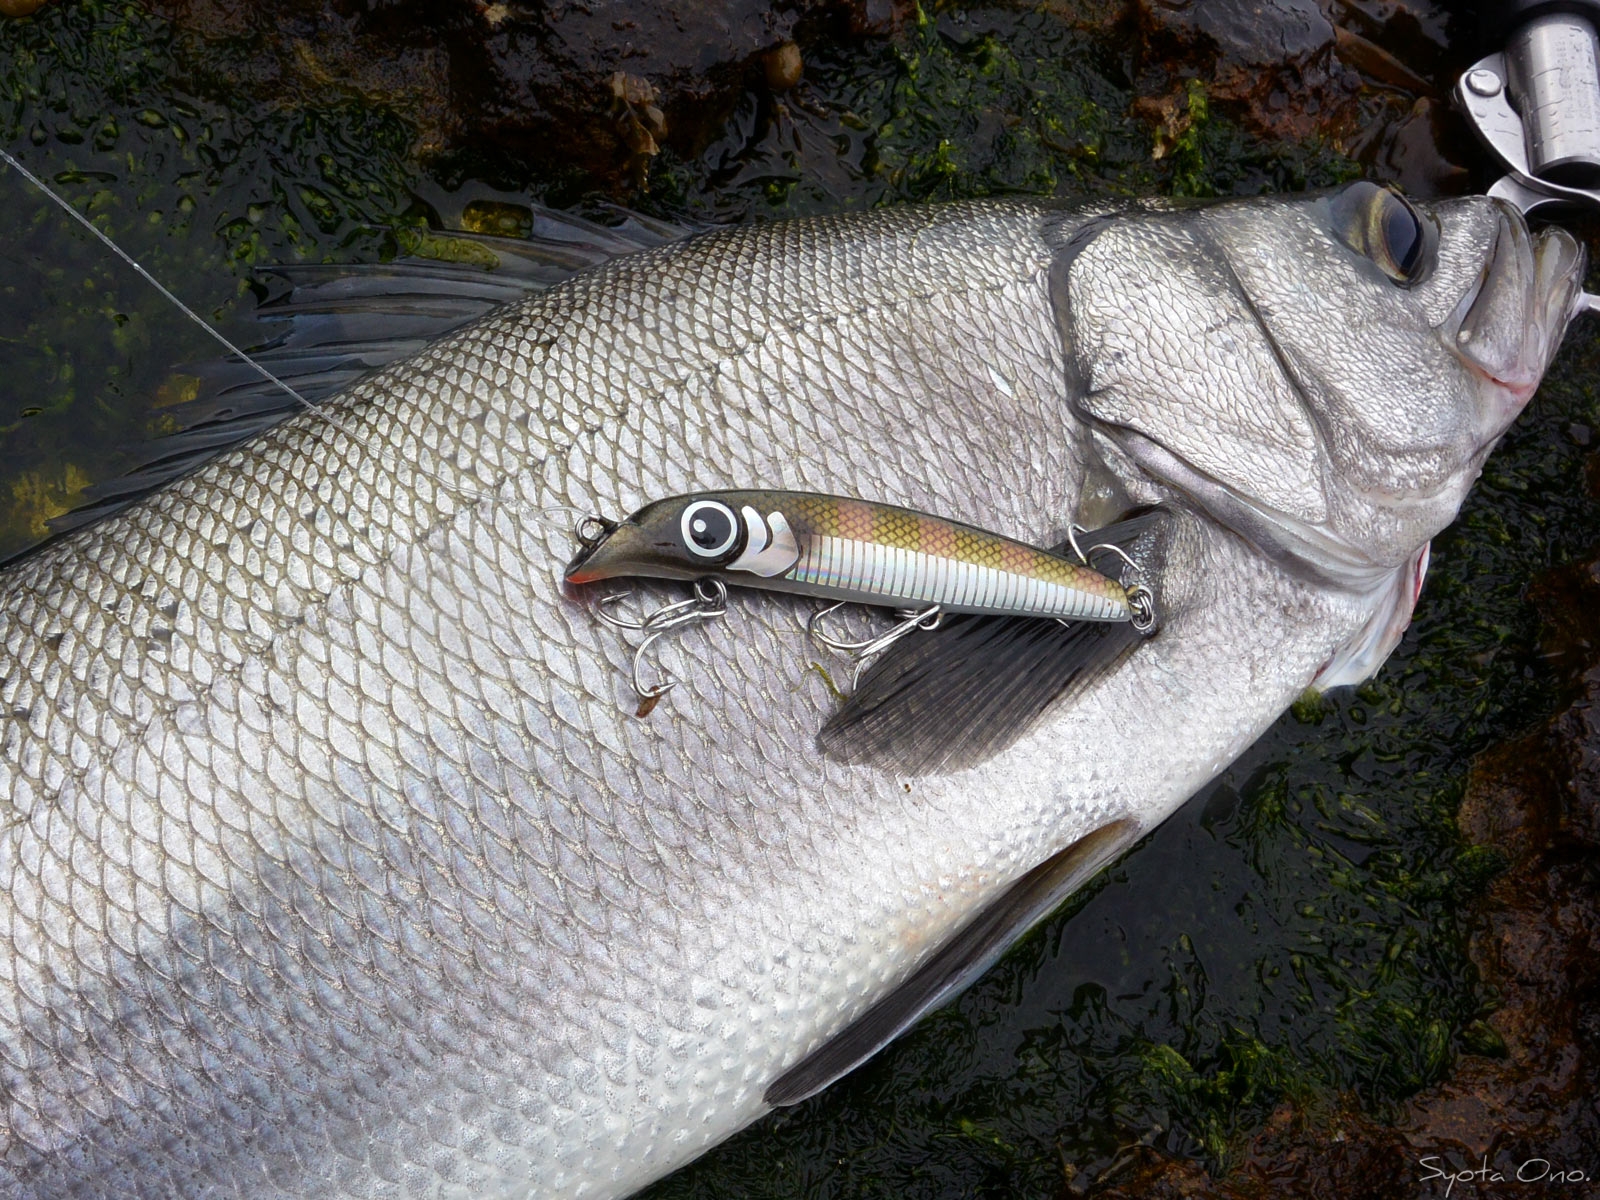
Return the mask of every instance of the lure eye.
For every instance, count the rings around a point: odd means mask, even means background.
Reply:
[[[1431,259],[1437,231],[1398,192],[1364,181],[1352,185],[1332,199],[1334,232],[1343,243],[1370,260],[1392,280],[1404,286],[1415,284],[1424,276]]]
[[[692,503],[684,510],[680,524],[683,543],[688,551],[697,558],[714,559],[725,555],[733,546],[738,537],[740,529],[735,513],[724,504],[711,500],[700,500]]]

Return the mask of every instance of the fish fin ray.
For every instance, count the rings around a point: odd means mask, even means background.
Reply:
[[[900,984],[849,1025],[780,1075],[764,1092],[765,1103],[777,1107],[791,1106],[812,1096],[861,1065],[927,1013],[954,999],[1001,957],[1014,942],[1057,907],[1135,839],[1139,828],[1131,819],[1119,818],[1089,833],[1020,877]]]
[[[848,763],[870,763],[911,776],[972,766],[1000,752],[1024,735],[1047,708],[1066,701],[1124,662],[1144,638],[1128,623],[1075,622],[1065,626],[1051,618],[961,616],[947,619],[940,629],[901,638],[868,667],[855,690],[824,724],[817,741],[825,756]],[[1126,551],[1146,536],[1159,536],[1162,509],[1139,511],[1113,525],[1078,536],[1080,546],[1111,543]],[[1115,573],[1122,563],[1110,551],[1090,556],[1097,567]]]
[[[516,239],[447,232],[436,236],[476,247],[484,265],[408,257],[381,264],[300,264],[265,268],[257,274],[268,295],[255,312],[269,340],[248,353],[313,405],[350,387],[367,374],[417,352],[437,338],[479,318],[501,304],[517,301],[603,261],[670,242],[691,232],[619,208],[609,215],[614,224],[601,224],[576,215],[535,207],[530,238]],[[52,536],[95,522],[191,471],[219,453],[269,427],[300,408],[299,402],[243,361],[231,358],[179,368],[179,374],[198,380],[197,394],[163,412],[179,428],[133,449],[133,463],[124,475],[94,484],[84,492],[84,503],[48,522]]]

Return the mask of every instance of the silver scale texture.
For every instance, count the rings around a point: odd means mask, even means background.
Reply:
[[[646,721],[632,718],[625,644],[557,583],[572,543],[555,503],[617,515],[658,496],[723,487],[779,486],[875,497],[1046,541],[1074,515],[1081,472],[1047,277],[1056,211],[998,202],[739,229],[611,263],[499,315],[362,384],[333,404],[340,426],[303,414],[115,517],[54,544],[0,577],[0,1193],[13,1198],[619,1196],[758,1116],[766,1083],[887,987],[1012,877],[1116,814],[1152,823],[1247,745],[1368,614],[1365,602],[1294,583],[1226,534],[1195,524],[1181,546],[1172,625],[1135,678],[1124,673],[988,767],[913,783],[820,760],[813,738],[832,702],[799,632],[806,607],[779,597],[739,598],[726,621],[685,635],[667,655],[683,682]],[[1207,634],[1220,625],[1258,629],[1244,650]]]

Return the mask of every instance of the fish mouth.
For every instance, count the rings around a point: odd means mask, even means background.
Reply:
[[[1486,443],[1500,436],[1530,399],[1561,342],[1579,295],[1586,262],[1586,252],[1569,233],[1554,226],[1534,236],[1515,207],[1496,199],[1498,219],[1493,241],[1474,285],[1466,291],[1439,331],[1447,344],[1468,369],[1485,383],[1491,397],[1485,416]]]

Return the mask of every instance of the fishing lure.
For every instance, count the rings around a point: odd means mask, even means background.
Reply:
[[[946,614],[1128,623],[1143,633],[1154,628],[1155,616],[1152,593],[1138,582],[1128,586],[1090,567],[1084,553],[1069,557],[963,523],[891,505],[807,492],[752,490],[693,494],[656,501],[617,523],[589,517],[577,529],[580,548],[564,572],[568,583],[584,584],[621,576],[694,581],[697,595],[634,623],[601,611],[613,624],[647,633],[638,651],[669,630],[725,613],[728,583],[827,599],[836,603],[814,615],[807,630],[827,647],[869,659],[911,631],[935,629]],[[862,642],[844,642],[823,632],[818,620],[844,602],[906,609],[902,621],[882,636]],[[665,693],[672,683],[644,686],[640,681],[636,653],[634,686],[647,704]],[[1106,545],[1130,565],[1134,564],[1116,545]]]

